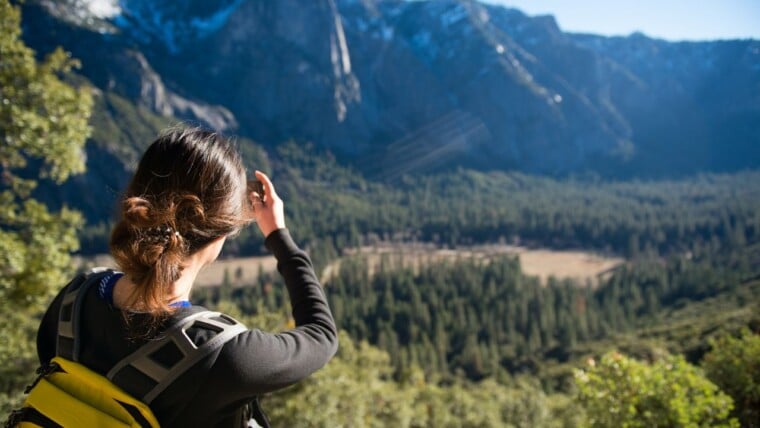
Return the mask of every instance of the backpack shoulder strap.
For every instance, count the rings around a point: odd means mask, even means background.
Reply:
[[[119,378],[135,375],[135,370],[146,381],[140,391],[129,391],[148,405],[175,380],[201,360],[219,349],[228,341],[247,329],[242,323],[222,313],[209,311],[201,311],[185,317],[165,331],[161,336],[147,343],[120,361],[107,373],[106,377],[113,382],[119,384]],[[200,345],[196,345],[186,332],[191,328],[202,328],[212,331],[215,336]],[[172,355],[179,356],[172,362],[167,364],[165,360],[160,361],[155,357],[165,351]]]
[[[119,361],[107,374],[107,378],[147,404],[153,400],[175,380],[203,358],[218,350],[227,342],[247,329],[243,324],[225,314],[205,310],[190,314],[178,320],[158,337],[145,344],[131,354]],[[78,363],[81,349],[79,335],[82,303],[89,289],[94,285],[99,283],[115,271],[105,268],[96,268],[91,271],[79,274],[67,285],[60,309],[56,355]],[[196,345],[186,332],[191,328],[202,328],[213,332],[213,337],[201,344]],[[155,356],[168,349],[170,354],[180,356],[169,364],[164,360],[159,361]],[[139,392],[127,386],[128,380],[134,377],[141,378]]]
[[[56,355],[77,362],[79,361],[81,347],[79,335],[82,303],[90,287],[115,272],[111,269],[100,267],[78,274],[65,288],[65,292],[60,306],[58,322],[58,332],[56,342]]]

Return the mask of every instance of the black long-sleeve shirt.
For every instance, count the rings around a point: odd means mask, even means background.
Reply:
[[[195,365],[173,383],[151,403],[151,408],[162,426],[206,427],[219,426],[234,427],[236,412],[255,396],[282,388],[303,379],[327,363],[337,350],[338,341],[335,323],[308,256],[296,246],[286,228],[270,233],[264,244],[276,257],[278,270],[284,278],[290,297],[296,328],[277,334],[251,329],[240,334],[225,344],[221,350]],[[91,287],[83,303],[80,334],[81,346],[80,362],[104,376],[117,362],[136,350],[148,340],[130,339],[129,329],[120,310],[109,305],[97,295],[96,287]],[[55,357],[55,349],[59,309],[63,293],[59,293],[44,316],[37,337],[38,355],[42,364]],[[198,305],[179,309],[171,317],[176,319],[204,309]],[[201,341],[211,332],[200,330],[187,332],[195,343]],[[141,315],[137,314],[129,321],[139,323]]]

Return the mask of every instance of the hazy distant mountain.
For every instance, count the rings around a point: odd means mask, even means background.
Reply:
[[[200,121],[271,146],[289,139],[314,141],[370,175],[387,176],[459,165],[481,169],[509,169],[552,174],[593,171],[610,176],[648,176],[760,167],[760,41],[748,40],[673,44],[638,34],[614,38],[563,33],[551,16],[528,17],[519,11],[466,0],[405,1],[397,0],[120,0],[27,0],[23,8],[25,39],[42,53],[60,44],[83,61],[81,73],[104,92],[116,94],[157,115]]]

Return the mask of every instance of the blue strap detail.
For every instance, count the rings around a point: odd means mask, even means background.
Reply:
[[[182,300],[184,301],[178,301],[170,304],[169,306],[172,307],[190,307],[192,306],[191,302],[187,300]]]
[[[116,283],[124,274],[120,272],[113,272],[115,273],[108,274],[103,277],[98,285],[98,293],[99,297],[113,307],[113,290]],[[187,300],[174,302],[168,306],[173,307],[190,307],[192,306],[191,302]]]
[[[104,276],[101,280],[98,286],[98,293],[99,297],[105,301],[110,305],[113,306],[113,289],[116,283],[124,274],[120,272],[115,272]]]

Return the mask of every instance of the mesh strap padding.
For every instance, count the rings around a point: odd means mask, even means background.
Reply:
[[[178,377],[202,359],[221,347],[228,341],[240,333],[246,330],[245,326],[228,316],[218,312],[202,311],[188,316],[178,323],[171,327],[158,338],[146,344],[116,364],[107,374],[107,378],[113,381],[123,370],[135,370],[154,381],[154,386],[140,397],[143,402],[149,404]],[[183,356],[170,366],[158,361],[155,356],[165,346],[175,346]],[[213,337],[198,347],[187,334],[187,330],[194,327],[200,327],[216,332]],[[212,318],[221,318],[227,322],[223,322]]]
[[[111,381],[117,384],[124,377],[133,379],[140,378],[144,379],[142,391],[129,391],[148,405],[177,378],[198,362],[220,348],[228,341],[247,328],[233,318],[219,312],[201,311],[187,316],[174,324],[163,333],[117,363],[105,376]],[[89,288],[114,271],[106,268],[95,268],[89,272],[78,275],[67,285],[59,314],[57,345],[56,354],[67,359],[78,362],[80,354],[80,323],[83,301]],[[215,333],[206,343],[196,345],[186,332],[192,328],[202,328]],[[174,356],[167,360],[166,355]]]

